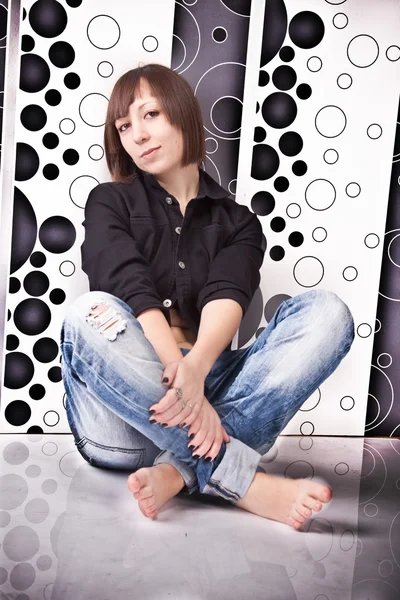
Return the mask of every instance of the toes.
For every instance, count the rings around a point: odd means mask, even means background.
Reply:
[[[302,524],[305,520],[305,518],[298,510],[294,509],[293,508],[291,516],[294,520],[299,522]]]
[[[312,515],[312,510],[306,506],[302,505],[298,506],[297,505],[296,509],[300,515],[301,515],[306,519],[310,518]]]
[[[136,473],[132,473],[128,478],[128,487],[130,491],[134,494],[139,492],[141,485]]]
[[[150,486],[146,486],[141,488],[139,494],[138,493],[138,498],[139,500],[143,500],[152,496],[153,496],[153,491],[151,487]]]
[[[150,497],[140,501],[141,506],[148,512],[154,511],[156,508],[155,501],[154,497]]]

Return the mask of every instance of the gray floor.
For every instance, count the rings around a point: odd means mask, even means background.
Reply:
[[[290,477],[304,477],[329,483],[335,493],[332,502],[304,524],[303,531],[297,532],[285,525],[257,517],[211,497],[177,497],[168,503],[156,521],[145,520],[127,488],[127,473],[102,470],[87,465],[75,449],[71,435],[0,435],[1,457],[0,494],[0,526],[2,531],[0,553],[0,600],[93,600],[209,600],[279,600],[391,600],[400,599],[400,439],[280,437],[274,447],[261,461],[264,471]]]

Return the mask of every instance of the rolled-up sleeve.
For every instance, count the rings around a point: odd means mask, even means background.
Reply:
[[[130,220],[128,211],[110,185],[101,184],[90,192],[85,208],[85,217],[83,224],[85,231],[84,241],[81,247],[82,269],[88,275],[90,291],[105,291],[125,301],[131,308],[136,317],[149,308],[159,308],[169,321],[169,313],[164,307],[161,299],[150,276],[149,264],[140,252],[130,229]]]
[[[200,313],[207,303],[216,299],[231,299],[240,304],[243,312],[243,318],[260,283],[260,270],[264,257],[265,251],[262,247],[262,227],[256,215],[245,205],[238,205],[237,221],[235,230],[225,247],[216,255],[211,264],[206,284],[200,292],[197,301],[197,308]]]

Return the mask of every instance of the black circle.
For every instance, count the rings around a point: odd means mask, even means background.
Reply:
[[[57,135],[55,133],[49,132],[44,135],[42,139],[44,146],[49,149],[53,149],[57,147],[59,143],[59,139]]]
[[[46,262],[46,257],[42,252],[38,251],[36,251],[31,255],[30,260],[31,263],[33,267],[39,268],[43,266]]]
[[[30,387],[29,392],[30,397],[35,400],[39,400],[43,398],[45,394],[45,389],[43,385],[39,384],[35,384]]]
[[[281,65],[274,70],[272,77],[273,82],[276,88],[283,90],[288,90],[292,88],[296,84],[297,78],[296,73],[292,67],[285,65]]]
[[[280,129],[287,127],[295,120],[297,113],[297,107],[293,98],[288,94],[281,92],[275,92],[267,97],[262,104],[262,115],[266,123],[272,127]]]
[[[23,8],[23,16],[22,18],[24,21],[27,15],[27,12],[25,8]]]
[[[270,79],[270,77],[268,73],[266,71],[260,70],[259,75],[259,79],[258,84],[260,87],[264,87],[265,86],[269,83]]]
[[[22,37],[21,44],[21,48],[23,52],[30,52],[34,49],[35,45],[35,42],[33,38],[29,35],[23,35]]]
[[[62,372],[60,366],[56,366],[51,368],[48,372],[48,376],[49,380],[53,382],[57,382],[61,381],[62,377]]]
[[[69,7],[76,8],[80,6],[82,2],[82,0],[66,0],[66,1]]]
[[[25,181],[33,177],[36,173],[39,167],[39,156],[32,146],[22,142],[17,142],[16,147],[16,155],[15,178],[18,181]]]
[[[47,117],[46,113],[43,108],[37,105],[32,104],[25,107],[22,111],[20,117],[21,122],[23,126],[27,129],[31,131],[37,131],[43,128],[47,121]]]
[[[289,239],[289,244],[294,247],[298,247],[302,245],[304,241],[304,237],[302,233],[295,231],[297,232],[292,232],[289,236],[288,241]]]
[[[59,168],[54,164],[50,163],[46,165],[45,166],[42,171],[45,178],[49,180],[53,180],[57,178],[59,174]]]
[[[61,4],[52,0],[39,0],[33,4],[29,12],[29,21],[33,30],[42,37],[49,38],[55,37],[61,34],[65,29],[67,25],[67,13]]]
[[[67,74],[64,78],[64,83],[68,89],[70,89],[74,90],[74,89],[78,88],[81,82],[79,75],[75,73],[72,72]]]
[[[57,41],[50,47],[49,52],[49,56],[50,60],[56,67],[61,68],[67,68],[74,62],[75,58],[75,52],[73,48],[69,43],[62,41]]]
[[[41,434],[43,433],[43,429],[41,427],[37,426],[30,426],[32,427],[28,428],[27,433],[32,434]]]
[[[6,350],[9,351],[13,351],[17,349],[19,345],[19,341],[18,337],[12,334],[6,336]]]
[[[5,369],[4,386],[10,389],[20,389],[30,382],[34,374],[34,366],[32,361],[26,354],[19,352],[12,352],[8,354],[6,354],[5,360]]]
[[[213,32],[212,34],[213,38],[216,42],[224,42],[227,37],[227,33],[225,29],[221,27],[216,27]]]
[[[6,421],[12,425],[17,426],[23,425],[28,422],[31,416],[31,409],[28,404],[24,401],[20,400],[11,401],[8,405],[5,410],[5,415]]]
[[[39,238],[42,245],[45,249],[53,253],[63,253],[70,249],[74,244],[76,237],[76,231],[74,226],[70,220],[62,216],[54,216],[45,220],[42,224],[39,230]]]
[[[15,186],[14,191],[13,223],[12,228],[12,242],[11,261],[10,274],[16,272],[28,259],[32,252],[36,242],[37,236],[37,223],[34,209],[26,196]]]
[[[266,136],[266,132],[264,128],[257,126],[254,131],[254,142],[258,143],[262,143],[265,140]]]
[[[276,150],[272,147],[266,144],[256,144],[253,148],[251,175],[254,179],[263,180],[273,177],[278,170],[280,161]]]
[[[62,289],[56,288],[51,291],[49,295],[50,300],[53,304],[58,305],[62,304],[65,300],[66,299],[66,295],[64,291]]]
[[[277,261],[279,261],[283,259],[285,255],[285,252],[283,248],[279,246],[275,246],[273,247],[272,247],[269,253],[272,260]]]
[[[257,330],[255,334],[256,338],[258,338],[260,334],[264,331],[265,327],[261,327],[258,329]]]
[[[288,156],[294,156],[299,154],[303,147],[303,141],[301,137],[298,133],[292,131],[288,131],[282,135],[279,141],[279,147],[282,153]]]
[[[43,332],[49,326],[51,319],[51,314],[47,305],[42,300],[35,298],[30,298],[22,301],[16,308],[14,312],[14,321],[17,328],[23,333],[27,335],[37,335]]]
[[[289,62],[293,60],[295,53],[292,47],[288,46],[283,46],[285,47],[282,47],[279,53],[279,56],[281,60],[285,62]]]
[[[264,216],[268,215],[272,213],[275,207],[275,202],[274,198],[270,192],[264,191],[258,191],[253,197],[251,201],[251,207],[254,213],[260,216]]]
[[[14,277],[10,277],[9,284],[9,293],[12,294],[16,293],[20,290],[21,286],[21,285],[20,281],[16,278]]]
[[[23,283],[25,291],[32,296],[40,296],[47,292],[49,285],[49,280],[47,276],[40,271],[32,271],[26,275]]]
[[[285,229],[286,225],[286,224],[285,220],[281,217],[274,217],[271,221],[270,225],[271,229],[275,232],[281,232]]]
[[[60,103],[62,98],[60,93],[59,91],[54,89],[51,89],[46,92],[45,97],[45,101],[51,106],[56,106]]]
[[[274,188],[279,192],[284,192],[288,189],[289,185],[289,181],[286,177],[280,176],[274,181]]]
[[[296,93],[299,98],[303,100],[307,99],[311,96],[312,92],[312,91],[311,87],[307,84],[300,84],[297,88]]]
[[[292,168],[293,173],[297,176],[302,176],[306,173],[308,169],[307,165],[304,161],[298,160],[293,163]]]
[[[53,339],[49,338],[43,338],[36,341],[33,347],[33,354],[36,359],[40,362],[45,363],[52,362],[57,357],[59,350],[57,343]]]
[[[75,165],[79,160],[79,155],[77,151],[73,149],[67,149],[63,154],[63,159],[66,164],[71,165]]]
[[[7,320],[8,322],[11,318],[11,312],[8,308],[7,313]]]
[[[50,69],[46,62],[42,57],[35,54],[23,54],[21,57],[21,66],[19,87],[22,90],[29,93],[35,93],[40,91],[46,87],[50,78]]]
[[[288,29],[289,35],[294,44],[299,47],[305,49],[309,49],[318,45],[324,37],[325,29],[324,23],[319,15],[310,11],[302,11],[294,16],[291,21]]]

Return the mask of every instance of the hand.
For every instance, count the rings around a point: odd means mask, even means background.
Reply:
[[[205,397],[199,413],[189,429],[189,447],[194,446],[192,454],[194,456],[210,458],[213,459],[218,455],[223,441],[229,442],[230,438],[221,423],[219,415]]]

